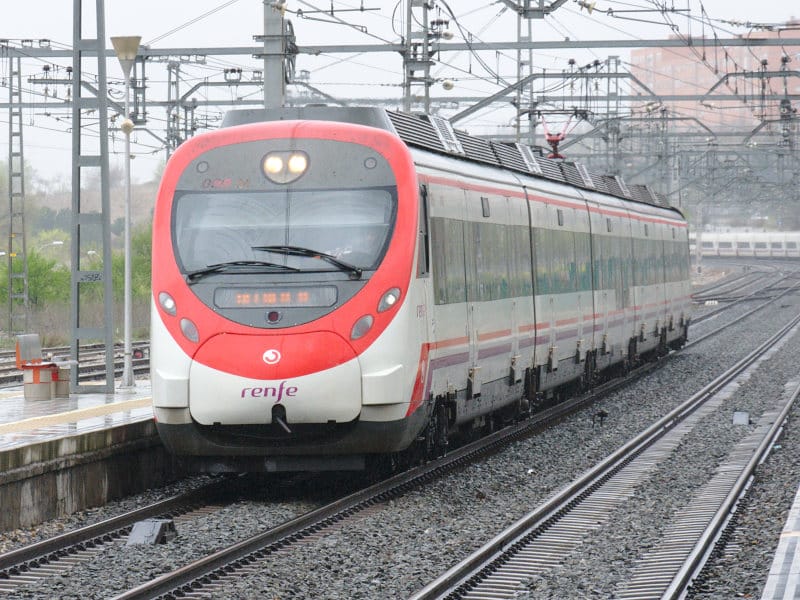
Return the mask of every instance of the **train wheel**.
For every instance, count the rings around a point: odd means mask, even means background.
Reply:
[[[667,342],[667,332],[666,328],[661,330],[657,354],[659,357],[666,356],[669,352],[669,348]]]
[[[625,361],[625,370],[624,374],[627,375],[636,365],[638,360],[637,351],[637,342],[636,338],[632,338],[629,340],[628,353],[627,357]]]
[[[594,352],[587,352],[583,377],[582,382],[582,391],[588,391],[594,386],[596,375],[596,361]]]
[[[431,413],[426,430],[425,439],[425,458],[430,459],[439,457],[445,455],[447,444],[447,409],[443,402],[437,401],[435,406]]]
[[[374,480],[381,480],[392,476],[407,469],[410,465],[409,455],[410,449],[403,452],[397,452],[386,454],[374,455],[369,458],[368,469],[370,478]]]

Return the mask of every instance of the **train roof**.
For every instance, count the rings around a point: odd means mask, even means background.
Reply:
[[[621,198],[674,209],[664,197],[646,185],[629,185],[619,176],[597,174],[589,171],[582,164],[561,159],[544,158],[531,147],[520,143],[496,142],[467,134],[454,128],[446,119],[431,115],[421,115],[391,111],[378,107],[336,107],[321,105],[270,109],[245,109],[229,111],[223,121],[223,127],[273,120],[327,120],[356,123],[392,131],[410,146],[507,169],[589,190],[601,192]]]

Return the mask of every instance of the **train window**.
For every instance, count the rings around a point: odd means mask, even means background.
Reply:
[[[704,241],[701,243],[701,247],[710,249],[714,247],[714,243],[710,241]]]
[[[453,219],[446,219],[439,217],[431,217],[430,222],[431,254],[434,280],[435,299],[436,305],[465,302],[466,298],[466,279],[463,222]]]
[[[676,239],[676,232],[675,228],[672,228],[672,238],[675,239]]]
[[[645,223],[644,226],[644,234],[646,237],[649,236],[649,231],[648,224]]]
[[[490,215],[490,210],[489,201],[488,197],[481,197],[482,213],[483,217],[489,217]]]
[[[563,210],[559,209],[557,209],[557,219],[559,227],[564,225],[564,217]]]
[[[611,233],[613,229],[612,224],[612,220],[609,218],[606,219],[607,228],[607,232]]]
[[[718,243],[718,247],[722,249],[732,249],[733,245],[732,246],[732,242],[726,241],[721,241]]]
[[[773,249],[781,249],[784,247],[783,246],[782,242],[771,242],[770,247]]]
[[[532,285],[530,233],[529,228],[525,226],[509,226],[510,264],[510,276],[511,296],[530,296],[532,292]]]
[[[579,266],[575,254],[575,233],[567,231],[561,231],[550,229],[536,228],[534,232],[536,273],[536,294],[555,294],[573,292],[577,290],[579,285]]]
[[[793,241],[787,241],[786,244],[786,248],[789,249],[797,249],[797,243]]]
[[[767,246],[766,242],[756,242],[755,241],[754,246],[756,249],[765,249],[768,247]]]
[[[739,241],[736,243],[736,247],[742,249],[749,249],[750,247],[750,243],[746,241]]]
[[[186,193],[176,197],[173,238],[182,269],[188,271],[205,268],[211,264],[250,260],[272,261],[300,270],[337,270],[334,265],[327,266],[314,256],[276,254],[267,247],[289,245],[331,254],[364,269],[376,268],[386,250],[396,215],[396,188],[373,188],[328,190],[323,194],[315,191],[241,192]]]
[[[592,289],[591,256],[591,250],[590,235],[587,233],[575,233],[576,270],[577,272],[577,287],[579,291],[589,291]]]
[[[508,263],[506,258],[507,238],[507,226],[490,223],[472,223],[471,227],[475,272],[477,279],[473,288],[472,298],[479,301],[495,300],[510,297],[508,269]]]

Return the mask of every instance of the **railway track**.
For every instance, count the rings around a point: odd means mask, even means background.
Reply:
[[[415,595],[412,600],[428,600],[433,598],[494,599],[511,598],[532,577],[559,564],[581,544],[590,531],[606,523],[613,511],[619,509],[663,457],[677,447],[690,428],[722,402],[730,384],[761,360],[783,340],[793,333],[800,323],[799,315],[770,339],[706,387],[557,494]],[[748,484],[757,465],[764,460],[779,434],[788,412],[800,392],[799,388],[788,400],[763,416],[757,428],[740,443],[712,480],[697,494],[690,508],[665,532],[662,544],[642,558],[633,575],[619,590],[618,598],[678,598],[685,592],[699,572]]]
[[[101,522],[88,526],[0,555],[0,593],[8,593],[36,580],[66,571],[78,563],[90,560],[110,544],[123,540],[130,534],[132,528],[137,522],[154,518],[184,520],[213,508],[224,501],[230,491],[228,482],[218,481]]]
[[[594,401],[594,397],[627,384],[622,381],[614,381],[606,388],[598,390],[596,394],[573,400],[536,415],[530,420],[516,424],[448,455],[441,460],[429,463],[346,497],[277,527],[270,529],[124,593],[118,598],[188,597],[212,594],[225,584],[225,578],[245,574],[249,570],[263,567],[263,559],[275,552],[289,551],[293,545],[343,526],[351,519],[446,474],[461,468],[465,465],[497,452],[514,441],[531,435]],[[80,556],[101,539],[115,534],[94,526],[86,531],[79,530],[74,533],[76,551],[40,546],[38,551],[33,547],[25,548],[24,561],[10,564],[13,560],[0,557],[0,565],[7,569],[15,569],[25,577],[29,577],[35,568],[42,568],[45,576],[54,562],[52,556]],[[168,513],[158,507],[148,508],[144,512],[128,518],[126,528],[146,514],[160,516]],[[646,372],[657,367],[649,364],[641,371]],[[69,566],[69,561],[64,559],[63,564]]]
[[[258,535],[153,580],[118,596],[115,600],[138,600],[148,598],[207,598],[223,592],[227,578],[244,576],[265,567],[265,562],[272,553],[288,551],[295,544],[345,526],[343,522],[354,518],[378,504],[383,504],[429,482],[501,450],[517,440],[534,434],[592,403],[599,397],[627,384],[622,381],[614,381],[590,396],[573,399],[534,416],[531,420],[511,426],[452,453],[445,457],[396,476],[281,526]],[[658,366],[650,362],[635,373],[634,377],[642,376]],[[773,347],[776,339],[772,339],[761,348]],[[729,324],[740,321],[744,316]]]
[[[623,380],[615,380],[601,387],[592,395],[572,399],[540,413],[528,420],[506,428],[455,451],[442,458],[399,474],[213,554],[119,596],[118,598],[138,598],[173,597],[173,593],[183,597],[191,597],[190,593],[209,586],[218,585],[227,577],[240,575],[271,554],[336,527],[377,505],[385,503],[427,483],[501,450],[518,439],[531,435],[589,404],[597,397],[625,385]],[[10,589],[70,567],[78,560],[88,560],[105,545],[126,536],[135,522],[148,518],[162,518],[194,510],[205,503],[209,493],[201,491],[154,504],[125,515],[5,554],[0,556],[0,591]],[[648,363],[631,376],[640,376],[656,367],[655,363]]]
[[[796,291],[800,285],[800,279],[797,272],[792,274],[785,276],[765,289],[756,291],[748,295],[742,295],[734,301],[719,308],[705,313],[692,319],[692,324],[695,325],[708,320],[717,316],[721,313],[743,302],[761,299],[766,296],[765,301],[736,318],[731,324],[738,322],[782,298],[787,295]],[[709,335],[713,335],[713,332],[694,340],[695,342],[700,341]]]
[[[86,381],[104,378],[106,374],[105,355],[105,349],[103,345],[83,347],[81,351],[81,362],[79,366],[79,380]],[[10,386],[22,384],[23,380],[22,372],[17,368],[15,360],[15,351],[0,351],[0,386]],[[145,374],[149,372],[149,342],[137,342],[132,344],[133,357],[132,362],[134,374]],[[43,349],[43,357],[57,361],[66,360],[70,352],[70,347],[53,347]],[[114,357],[115,374],[121,377],[123,366],[122,345],[115,346]]]
[[[713,300],[720,301],[729,301],[735,299],[744,293],[746,294],[748,289],[760,286],[765,279],[774,274],[775,269],[759,270],[744,271],[734,276],[724,278],[700,289],[692,294],[692,298],[695,303],[702,303]]]

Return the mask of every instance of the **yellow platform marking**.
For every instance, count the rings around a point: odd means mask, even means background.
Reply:
[[[0,434],[13,433],[32,430],[53,425],[76,422],[80,420],[138,408],[142,408],[150,405],[153,400],[149,397],[100,405],[56,414],[31,418],[20,421],[4,424],[0,424]]]
[[[800,537],[800,531],[790,531],[784,532],[780,534],[780,537]]]

